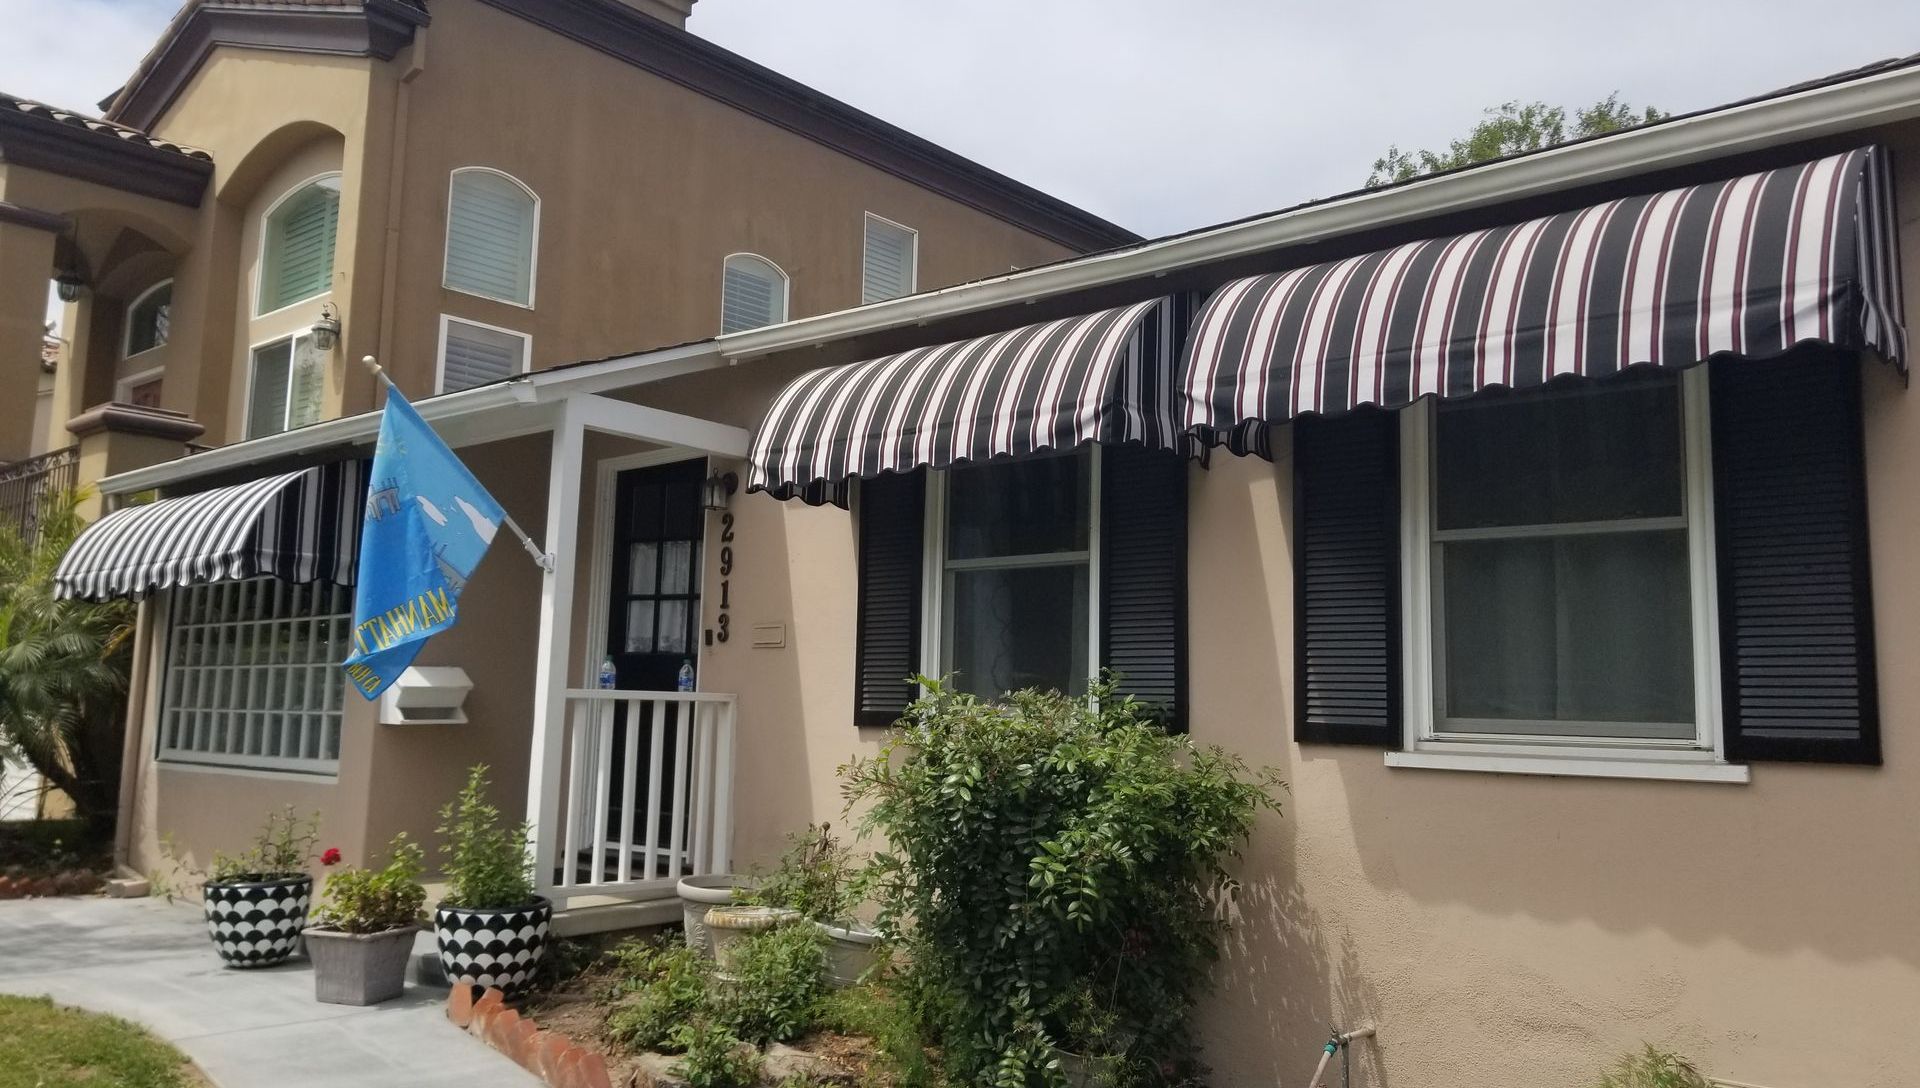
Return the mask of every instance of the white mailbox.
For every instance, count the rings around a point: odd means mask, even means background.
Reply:
[[[464,669],[457,667],[431,667],[411,666],[382,694],[380,719],[383,724],[461,724],[468,721],[462,706],[473,685]]]

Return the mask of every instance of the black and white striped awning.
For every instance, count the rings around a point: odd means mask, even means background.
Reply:
[[[1601,376],[1638,364],[1683,367],[1719,354],[1769,357],[1808,340],[1873,350],[1902,367],[1906,357],[1888,157],[1883,149],[1867,147],[1791,167],[1649,195],[1634,196],[1514,225],[1405,245],[1352,258],[1231,282],[1206,303],[1189,338],[1179,391],[1182,426],[1203,442],[1266,455],[1266,427],[1305,413],[1337,413],[1366,403],[1395,409],[1426,395],[1464,396],[1490,386],[1529,387],[1566,375]]]
[[[364,463],[350,460],[118,510],[85,529],[56,570],[56,589],[60,596],[94,599],[143,595],[155,589],[267,575],[298,583],[322,580],[350,586],[354,581],[365,492]]]
[[[1168,300],[1162,299],[804,374],[781,391],[756,432],[751,448],[748,488],[816,504],[846,505],[846,482],[853,478],[1078,446],[1086,442],[1135,443],[1168,450],[1180,444],[1170,370],[1175,356]]]

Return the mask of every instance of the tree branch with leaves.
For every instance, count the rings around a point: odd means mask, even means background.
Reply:
[[[1621,101],[1617,91],[1589,107],[1575,110],[1570,121],[1567,108],[1538,101],[1525,103],[1510,101],[1484,111],[1484,117],[1465,137],[1452,141],[1444,151],[1425,150],[1405,151],[1395,145],[1375,161],[1365,186],[1374,188],[1508,156],[1533,151],[1665,119],[1668,114],[1654,107],[1637,108]]]

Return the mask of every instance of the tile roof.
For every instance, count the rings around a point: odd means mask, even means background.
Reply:
[[[203,150],[160,139],[134,128],[91,116],[77,113],[36,101],[0,92],[0,112],[9,111],[31,117],[39,117],[70,127],[122,140],[131,144],[179,154],[187,157],[211,162],[211,155]]]

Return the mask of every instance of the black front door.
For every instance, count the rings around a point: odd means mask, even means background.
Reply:
[[[702,503],[706,461],[693,460],[621,472],[616,483],[606,655],[614,663],[617,688],[632,691],[675,691],[681,668],[698,668],[700,563],[705,514]],[[632,829],[635,843],[630,869],[637,880],[676,877],[684,872],[683,860],[668,855],[678,748],[678,717],[691,709],[683,706],[657,721],[654,706],[641,707],[633,797],[639,802]],[[655,869],[646,872],[641,851],[647,824],[645,801],[649,794],[650,753],[655,729],[663,729]],[[616,709],[610,766],[625,767],[627,705]],[[607,839],[616,841],[622,822],[622,790],[617,777],[608,792]],[[608,841],[601,846],[607,873],[618,866],[618,842]],[[584,847],[578,860],[581,880],[588,878],[591,847]]]
[[[615,664],[619,689],[673,691],[682,666],[697,668],[700,558],[704,517],[701,488],[707,472],[704,459],[625,471],[617,477],[613,542],[608,654]]]

